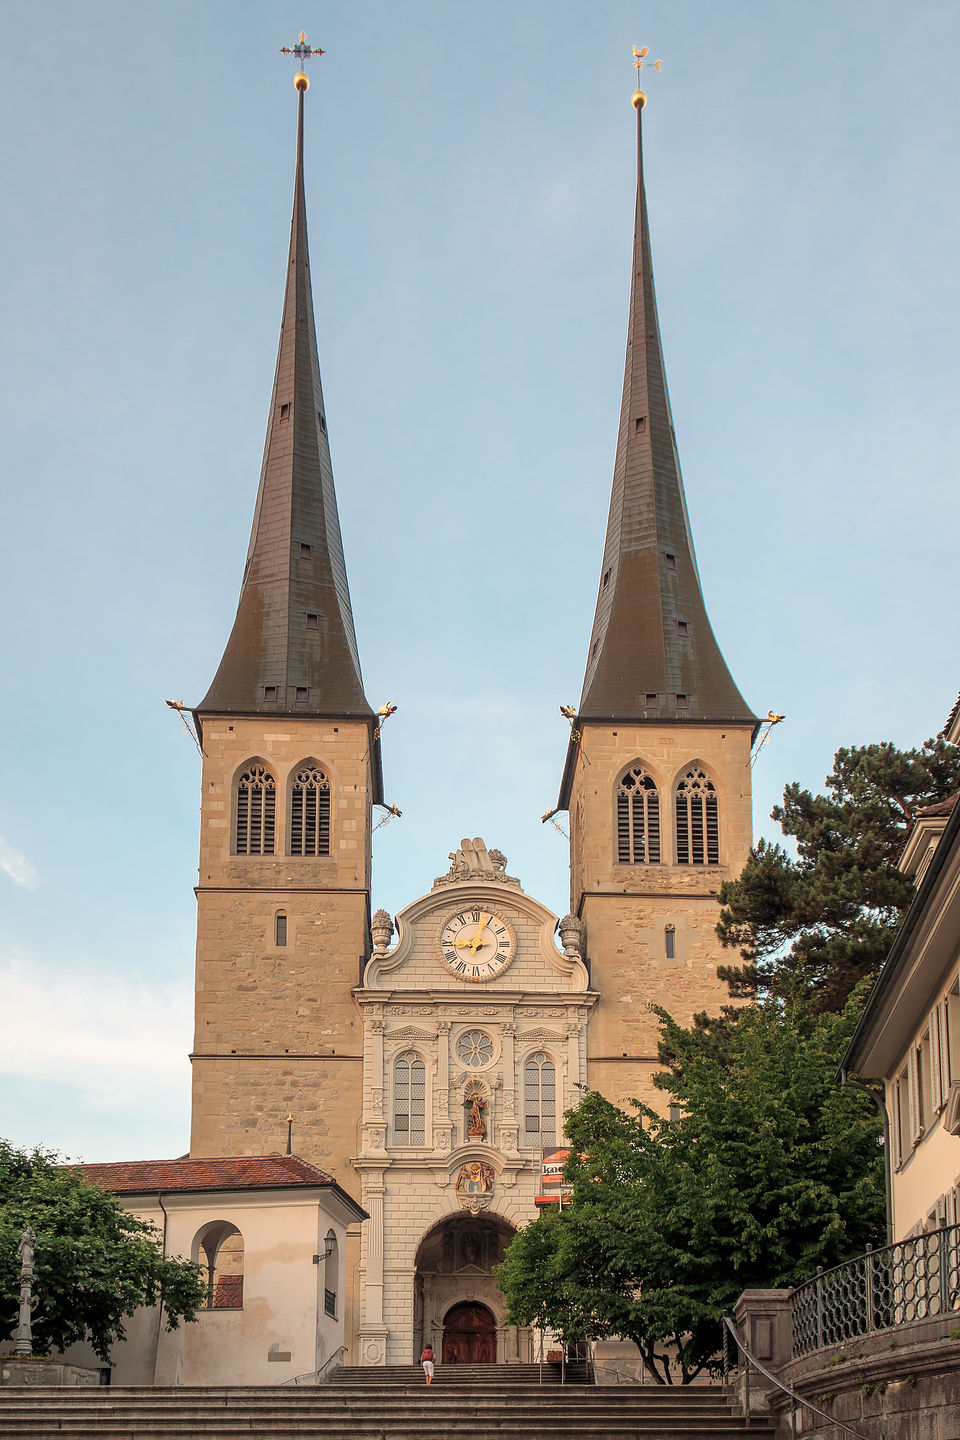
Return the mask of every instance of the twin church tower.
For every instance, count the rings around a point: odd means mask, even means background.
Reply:
[[[282,1149],[292,1113],[295,1150],[359,1198],[369,1215],[347,1259],[347,1337],[352,1363],[408,1363],[428,1338],[449,1358],[525,1359],[530,1337],[507,1327],[490,1272],[515,1230],[535,1217],[542,1157],[562,1141],[562,1116],[586,1084],[618,1102],[653,1097],[657,1027],[646,1006],[660,1002],[682,1023],[725,1002],[715,930],[718,886],[741,870],[750,842],[750,750],[758,723],[736,688],[713,635],[701,592],[671,419],[655,299],[640,144],[642,97],[635,97],[638,133],[636,214],[624,385],[608,524],[583,688],[562,772],[558,805],[570,818],[571,914],[561,923],[510,876],[498,851],[465,841],[449,870],[395,919],[371,908],[372,809],[382,798],[379,722],[364,694],[335,495],[311,293],[303,155],[305,76],[299,76],[296,176],[281,333],[261,473],[236,619],[213,682],[194,714],[203,750],[191,1156],[258,1155]],[[451,812],[451,841],[464,822]],[[435,864],[424,856],[425,886]]]

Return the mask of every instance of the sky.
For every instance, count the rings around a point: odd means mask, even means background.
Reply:
[[[30,5],[7,0],[0,58],[3,212],[0,234],[0,584],[5,781],[0,790],[0,1135],[90,1161],[179,1155],[187,1149],[200,758],[165,699],[200,700],[214,674],[234,613],[254,502],[278,335],[292,194],[296,113],[292,62],[276,53],[302,30],[327,53],[310,64],[305,172],[318,340],[342,527],[367,698],[399,706],[383,734],[386,796],[404,815],[375,832],[373,905],[396,912],[428,889],[462,835],[502,848],[527,890],[562,915],[567,906],[567,841],[539,817],[555,804],[568,729],[557,707],[578,700],[599,575],[619,408],[629,282],[634,176],[633,45],[647,45],[663,71],[646,75],[645,165],[659,308],[676,429],[707,608],[732,674],[753,709],[787,714],[754,765],[756,834],[779,836],[768,813],[789,780],[819,789],[838,746],[886,739],[910,746],[941,729],[960,682],[955,606],[960,212],[955,64],[960,32],[957,0],[789,2],[782,0],[485,0],[485,4],[220,0]]]

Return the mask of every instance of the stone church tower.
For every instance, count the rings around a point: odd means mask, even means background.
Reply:
[[[598,598],[580,703],[572,728],[557,808],[570,811],[571,910],[585,924],[593,987],[601,996],[589,1026],[588,1084],[618,1103],[637,1096],[658,1103],[650,1081],[656,1066],[657,1023],[645,1006],[660,1003],[682,1024],[704,1009],[716,1014],[729,997],[715,970],[724,957],[715,934],[718,887],[741,872],[751,841],[750,751],[758,724],[733,682],[710,626],[701,591],[672,422],[656,306],[642,162],[642,92],[633,97],[637,113],[637,195],[626,357],[617,447]]]
[[[579,712],[574,719],[559,803],[571,813],[571,913],[561,922],[507,873],[507,858],[478,838],[461,840],[449,871],[395,917],[371,910],[371,814],[382,801],[378,718],[364,697],[334,490],[311,295],[303,166],[304,76],[300,75],[293,216],[279,350],[252,530],[235,622],[213,683],[194,713],[203,752],[191,1157],[266,1155],[283,1149],[292,1112],[294,1150],[360,1198],[369,1219],[348,1238],[344,1335],[354,1364],[409,1363],[427,1338],[447,1360],[531,1359],[534,1336],[508,1326],[491,1270],[514,1233],[535,1217],[547,1164],[562,1164],[563,1117],[586,1083],[616,1101],[653,1097],[657,1029],[646,1003],[660,1001],[680,1022],[727,999],[717,977],[716,889],[742,867],[750,841],[749,755],[757,724],[727,672],[704,609],[676,455],[656,314],[641,164],[623,404],[600,592]]]
[[[364,696],[339,525],[321,383],[310,281],[303,166],[303,87],[299,94],[295,191],[280,341],[259,486],[236,618],[214,681],[194,714],[203,750],[191,1155],[199,1156],[263,1154],[284,1147],[288,1111],[295,1111],[297,1150],[304,1158],[341,1177],[355,1151],[362,1058],[359,1019],[351,994],[369,951],[372,805],[382,798],[377,720]]]

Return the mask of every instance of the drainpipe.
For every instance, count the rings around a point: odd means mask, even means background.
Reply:
[[[892,1179],[890,1139],[890,1122],[884,1096],[868,1085],[848,1075],[845,1067],[841,1067],[839,1074],[841,1085],[849,1088],[856,1089],[867,1095],[875,1112],[881,1118],[883,1129],[885,1195],[886,1215],[886,1244],[893,1244],[892,1189]]]
[[[157,1369],[163,1312],[163,1302],[162,1297],[157,1308],[157,1324],[154,1355],[154,1375],[153,1384],[157,1383]],[[157,1201],[163,1215],[162,1236],[162,1258],[166,1260],[166,1249],[168,1218],[168,1214],[162,1200],[162,1193],[157,1191]]]

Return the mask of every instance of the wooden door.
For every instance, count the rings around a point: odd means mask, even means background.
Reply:
[[[464,1302],[453,1307],[445,1316],[442,1349],[442,1364],[496,1363],[496,1323],[493,1314],[487,1307],[475,1302]]]

